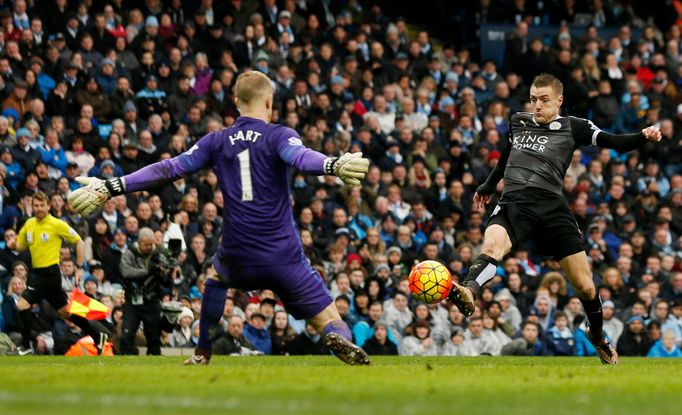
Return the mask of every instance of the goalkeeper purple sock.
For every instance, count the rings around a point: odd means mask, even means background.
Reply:
[[[325,326],[323,335],[327,335],[329,333],[336,333],[340,335],[348,340],[352,342],[353,341],[352,334],[347,324],[342,320],[333,320]]]
[[[207,351],[212,350],[213,341],[217,333],[218,325],[223,315],[227,294],[228,287],[223,283],[212,278],[208,278],[205,284],[202,302],[200,320],[200,333],[198,343],[198,347]]]

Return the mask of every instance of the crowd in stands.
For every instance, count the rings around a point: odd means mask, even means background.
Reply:
[[[503,65],[481,60],[467,49],[433,39],[402,16],[385,14],[380,2],[299,0],[225,1],[16,0],[0,5],[0,228],[5,240],[14,237],[31,212],[31,195],[40,189],[50,195],[51,214],[70,223],[86,241],[87,273],[79,288],[113,310],[104,324],[120,339],[124,297],[119,265],[122,252],[133,248],[141,227],[154,230],[159,250],[170,221],[180,225],[186,247],[171,283],[162,293],[162,301],[180,301],[184,306],[173,329],[161,335],[166,347],[193,347],[197,343],[203,286],[221,236],[222,195],[210,170],[146,191],[113,198],[87,219],[75,214],[66,198],[81,174],[106,178],[127,174],[153,162],[179,155],[205,134],[231,125],[239,114],[232,100],[233,83],[240,72],[252,68],[268,75],[276,89],[273,121],[297,129],[305,145],[330,156],[359,151],[373,163],[362,187],[343,187],[337,177],[310,177],[294,171],[290,191],[305,254],[329,288],[358,345],[372,354],[475,356],[479,355],[596,355],[586,338],[581,304],[555,259],[538,257],[532,244],[518,248],[501,262],[495,280],[484,288],[475,315],[466,320],[454,305],[417,303],[409,294],[406,279],[414,262],[430,258],[444,263],[460,281],[480,251],[486,223],[496,199],[484,211],[471,208],[474,191],[495,166],[507,141],[509,114],[530,109],[527,92],[534,75],[548,71],[565,83],[563,114],[589,118],[604,131],[633,132],[649,125],[659,125],[664,139],[627,154],[591,147],[575,151],[563,188],[580,227],[603,305],[606,334],[624,356],[682,356],[682,26],[656,27],[653,17],[635,15],[626,1],[543,2],[581,5],[593,16],[593,24],[578,31],[565,23],[572,15],[553,22],[537,8],[513,13],[516,30],[508,35]],[[328,354],[313,327],[290,317],[273,291],[246,292],[230,289],[224,313],[224,330],[215,343],[215,354]],[[17,333],[16,301],[32,277],[29,256],[0,246],[0,274],[3,295],[0,328],[8,334]],[[76,327],[59,319],[46,303],[35,305],[35,342],[38,353],[61,354],[80,336]],[[76,270],[73,249],[62,248],[63,289],[72,291]],[[552,40],[528,38],[528,26],[540,22],[558,24]],[[470,18],[485,16],[498,3],[529,6],[533,1],[479,1]],[[602,38],[600,28],[618,25],[616,36]]]

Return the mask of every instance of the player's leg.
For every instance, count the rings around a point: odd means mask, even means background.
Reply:
[[[595,285],[592,278],[592,273],[585,252],[582,251],[577,253],[567,256],[560,260],[561,267],[567,275],[583,305],[589,325],[587,334],[589,339],[595,347],[603,363],[608,364],[614,364],[618,363],[618,356],[614,348],[605,337],[603,333],[603,317],[601,301],[596,291]]]
[[[462,284],[454,283],[452,291],[449,298],[455,304],[465,316],[469,316],[473,314],[475,307],[475,298],[479,294],[481,287],[495,277],[498,263],[512,249],[512,241],[506,228],[500,224],[493,223],[486,228],[484,236],[484,240],[480,254],[473,262],[465,279]]]
[[[536,234],[538,245],[544,247],[543,251],[548,253],[558,260],[563,270],[572,284],[585,309],[589,327],[586,333],[588,338],[595,347],[603,363],[608,364],[614,364],[618,362],[618,355],[603,334],[603,318],[601,302],[596,290],[589,262],[586,254],[581,232],[565,199],[561,198],[542,204],[547,207],[542,213],[541,230]]]
[[[195,349],[193,356],[186,360],[183,364],[190,365],[204,365],[209,363],[211,358],[213,343],[216,333],[216,329],[223,315],[227,294],[228,286],[221,280],[217,274],[215,274],[206,279],[202,301],[200,320],[200,333],[197,347]]]
[[[325,309],[313,317],[307,320],[323,337],[325,343],[334,353],[338,358],[346,363],[353,365],[366,365],[370,363],[369,358],[366,352],[352,342],[352,332],[346,323],[342,320],[335,303],[331,302]]]
[[[288,311],[297,319],[305,319],[321,334],[324,342],[337,357],[346,363],[353,365],[365,365],[370,363],[368,355],[359,347],[352,342],[352,333],[346,323],[342,320],[331,295],[319,274],[305,260],[298,263],[276,267],[264,267],[262,278],[268,280],[269,284],[280,297]]]

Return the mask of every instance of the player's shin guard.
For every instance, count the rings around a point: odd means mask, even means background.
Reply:
[[[497,260],[485,254],[480,254],[474,261],[470,267],[467,277],[464,283],[466,287],[471,289],[475,296],[479,296],[481,287],[491,280],[495,277],[498,263]]]
[[[603,317],[601,300],[598,294],[593,299],[589,300],[580,299],[583,305],[590,328],[590,331],[596,339],[601,338],[603,331]]]
[[[198,347],[209,353],[212,349],[213,341],[216,335],[216,329],[219,322],[223,315],[227,292],[227,286],[221,282],[211,278],[206,280],[202,302],[200,321],[200,333],[198,343]]]
[[[22,337],[22,346],[25,348],[30,349],[30,345],[32,338],[31,334],[33,317],[32,312],[30,309],[20,311],[18,313],[21,326],[20,329]]]
[[[342,320],[333,320],[325,326],[323,335],[326,335],[330,333],[336,333],[343,337],[349,341],[353,341],[351,331],[346,323]]]

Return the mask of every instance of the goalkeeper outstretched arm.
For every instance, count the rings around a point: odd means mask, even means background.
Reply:
[[[191,174],[214,164],[213,158],[220,154],[224,140],[220,132],[214,132],[203,137],[187,151],[173,158],[154,163],[123,177],[116,177],[104,180],[93,177],[80,177],[75,180],[84,186],[72,192],[68,198],[74,209],[82,215],[87,215],[95,211],[110,198],[127,193],[143,190],[164,182],[172,182],[185,175]],[[363,158],[361,153],[347,153],[340,157],[329,157],[300,145],[300,138],[298,143],[292,141],[277,144],[277,152],[286,163],[306,173],[336,175],[349,185],[359,185],[369,168],[369,160]]]

